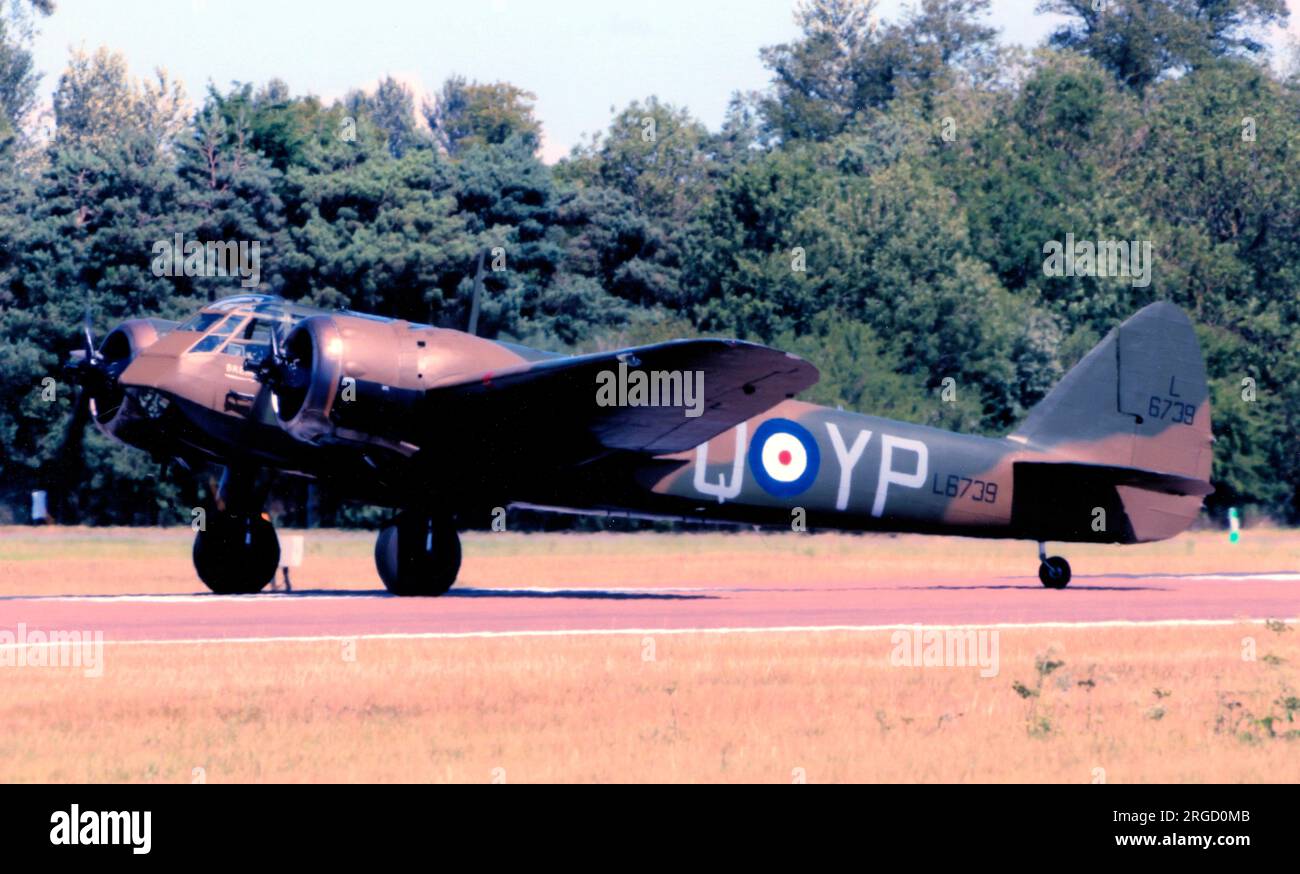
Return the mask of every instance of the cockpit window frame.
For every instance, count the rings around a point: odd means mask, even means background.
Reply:
[[[204,354],[219,353],[224,346],[247,321],[249,316],[237,311],[227,314],[220,320],[208,328],[203,337],[197,341],[187,350],[185,354]]]
[[[275,330],[280,319],[268,319],[263,315],[253,314],[243,324],[240,329],[231,335],[219,351],[224,354],[233,355],[249,360],[260,360],[270,353],[270,332]],[[266,329],[266,336],[262,338],[254,337],[258,330],[263,327]]]
[[[214,312],[206,308],[197,312],[175,329],[179,331],[207,334],[210,329],[221,322],[226,314]]]
[[[307,304],[293,302],[276,296],[243,294],[224,298],[209,304],[180,325],[177,330],[203,333],[202,337],[188,348],[185,354],[230,354],[248,357],[248,349],[259,349],[264,344],[253,344],[235,336],[238,330],[256,322],[264,322],[271,326],[281,326],[281,338],[298,323],[313,316],[330,314],[329,311]],[[333,313],[383,323],[398,321],[390,317],[341,309]],[[411,322],[408,328],[419,331],[430,326]],[[226,352],[229,344],[240,347],[238,352]],[[214,319],[201,328],[196,326],[204,323],[204,319]]]

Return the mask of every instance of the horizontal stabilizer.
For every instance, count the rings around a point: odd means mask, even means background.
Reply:
[[[1196,478],[1141,469],[1086,463],[1060,462],[1016,462],[1017,473],[1024,473],[1031,477],[1040,476],[1061,480],[1109,486],[1127,486],[1170,495],[1204,497],[1214,493],[1214,488],[1210,483]]]
[[[1045,462],[1023,461],[1014,463],[1015,496],[1012,513],[1014,527],[1026,538],[1045,541],[1132,543],[1166,539],[1186,529],[1198,515],[1204,497],[1214,492],[1210,483],[1195,476],[1089,462]]]

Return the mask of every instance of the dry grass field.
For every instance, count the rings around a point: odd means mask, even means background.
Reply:
[[[686,634],[202,645],[108,645],[102,678],[71,668],[0,668],[0,781],[566,781],[1063,781],[1300,781],[1300,633],[1290,625],[1243,624],[1230,626],[1001,630],[997,676],[983,677],[978,668],[915,668],[892,665],[889,632]],[[950,540],[922,555],[917,538],[822,536],[806,538],[747,535],[483,535],[468,536],[462,585],[610,586],[744,582],[806,573],[830,581],[882,574],[1031,574],[1033,554],[1027,545]],[[185,532],[2,529],[0,533],[0,595],[70,592],[195,592]],[[1132,549],[1071,547],[1078,573],[1279,570],[1300,568],[1300,537],[1260,530],[1234,546],[1209,533]],[[299,587],[373,588],[369,534],[311,535]]]
[[[74,670],[0,670],[0,779],[7,781],[494,781],[1024,781],[1300,781],[1300,726],[1296,709],[1300,634],[1257,626],[1197,628],[1002,631],[998,675],[985,679],[976,668],[911,668],[891,666],[889,633],[683,635],[356,642],[351,653],[339,644],[110,646],[103,678],[91,680]],[[1256,638],[1259,659],[1241,658],[1243,637]],[[1041,678],[1036,665],[1048,653],[1060,665]]]

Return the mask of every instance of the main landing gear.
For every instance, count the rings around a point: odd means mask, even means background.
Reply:
[[[1039,556],[1040,560],[1039,577],[1043,585],[1052,589],[1064,589],[1069,583],[1071,579],[1071,569],[1067,560],[1059,556],[1047,556],[1045,543],[1039,542]]]
[[[239,513],[211,510],[206,513],[203,526],[197,533],[193,549],[193,561],[199,577],[212,592],[224,595],[259,593],[274,577],[279,566],[280,548],[274,526],[259,514]]]
[[[216,490],[214,505],[205,508],[193,548],[193,560],[198,576],[213,593],[224,595],[255,594],[275,579],[280,561],[280,546],[273,524],[259,512],[251,511],[266,504],[266,482],[242,469],[232,473],[228,468]],[[379,532],[375,548],[376,567],[387,591],[399,596],[438,596],[446,593],[456,581],[461,561],[461,549],[457,529],[451,516],[424,510],[405,510]]]
[[[260,471],[240,468],[234,470],[226,468],[215,491],[214,506],[205,507],[193,547],[193,560],[198,576],[212,592],[223,595],[256,594],[273,580],[279,567],[280,549],[274,525],[260,512],[266,501],[268,481]]]
[[[445,594],[454,584],[461,562],[461,550],[457,529],[450,519],[421,511],[409,510],[399,514],[394,521],[381,529],[376,542],[375,555],[377,569],[388,591],[398,596],[437,596]]]

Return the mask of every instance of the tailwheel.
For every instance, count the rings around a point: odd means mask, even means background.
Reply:
[[[199,577],[212,592],[225,595],[258,593],[273,579],[279,565],[280,549],[274,526],[260,515],[231,513],[215,511],[207,514],[205,527],[197,533],[193,549],[193,562]]]
[[[1071,579],[1071,569],[1067,560],[1059,556],[1043,558],[1039,571],[1040,580],[1044,586],[1053,589],[1065,589]]]
[[[461,550],[457,530],[449,520],[414,511],[400,513],[395,520],[381,530],[376,541],[375,556],[378,572],[388,591],[398,596],[438,596],[446,593],[455,582],[461,562]]]

